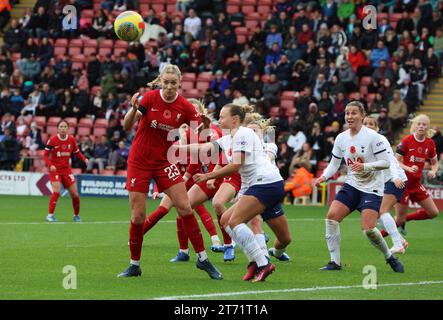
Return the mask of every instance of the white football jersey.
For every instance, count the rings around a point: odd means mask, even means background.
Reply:
[[[384,179],[383,170],[371,171],[373,170],[364,170],[360,172],[356,172],[351,169],[352,164],[356,162],[365,163],[369,163],[377,161],[377,155],[387,151],[386,146],[380,135],[373,130],[363,126],[357,135],[351,136],[349,129],[339,134],[335,141],[332,153],[333,157],[344,160],[348,170],[347,178],[345,182],[350,185],[363,192],[368,193],[375,194],[379,196],[383,196],[384,190]]]
[[[274,155],[274,159],[272,160],[270,160],[273,165],[276,165],[275,159],[276,159],[278,151],[278,148],[276,144],[274,143],[264,143],[265,151],[266,153],[270,153]]]
[[[389,157],[390,165],[389,169],[385,169],[383,173],[384,173],[384,179],[385,183],[392,179],[396,176],[399,178],[403,181],[407,181],[407,177],[404,171],[400,166],[397,160],[394,155],[394,153],[390,144],[386,137],[382,135],[380,135],[384,143],[385,143],[387,152]]]
[[[232,163],[232,154],[236,152],[245,152],[245,161],[239,171],[242,181],[242,189],[244,185],[249,187],[254,185],[267,184],[283,180],[277,167],[271,163],[266,153],[266,149],[263,142],[261,140],[252,129],[241,126],[237,131],[234,136],[227,134],[216,141],[225,154],[228,161]]]

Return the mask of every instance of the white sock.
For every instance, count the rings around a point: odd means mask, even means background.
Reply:
[[[55,214],[52,213],[48,213],[48,217],[51,217]]]
[[[263,253],[252,231],[246,224],[243,223],[238,225],[232,230],[235,236],[234,238],[237,243],[247,252],[247,256],[250,256],[257,264],[259,268],[268,264],[268,261],[266,257]]]
[[[179,251],[184,253],[188,255],[189,255],[189,249],[179,249]]]
[[[215,235],[211,236],[211,239],[212,245],[221,245],[221,242],[218,236],[219,235]]]
[[[338,222],[334,220],[327,219],[325,220],[326,226],[326,234],[325,236],[329,252],[330,252],[331,261],[335,262],[337,265],[341,265],[340,256],[340,245],[341,241],[340,232],[340,227]]]
[[[367,237],[372,244],[378,249],[382,252],[385,257],[385,259],[387,259],[392,255],[390,251],[386,242],[380,232],[377,228],[373,228],[364,232]]]
[[[265,254],[265,256],[269,257],[268,249],[266,243],[266,242],[264,234],[258,233],[260,234],[255,234],[255,238],[264,254]]]
[[[202,251],[202,252],[197,253],[197,256],[198,258],[201,262],[207,260],[208,258],[206,251]]]
[[[226,225],[225,230],[228,234],[231,237],[232,241],[231,245],[234,245],[239,242],[233,238],[235,238],[235,234],[234,233],[230,227],[231,226],[227,226]],[[248,262],[253,262],[254,260],[243,247],[239,244],[239,246],[242,250],[246,256],[248,260]]]
[[[398,231],[395,221],[389,212],[385,213],[381,213],[380,219],[382,222],[387,233],[390,235],[395,247],[402,247],[403,243],[403,239],[399,232]]]
[[[140,266],[140,260],[132,260],[131,258],[130,263],[132,265]]]

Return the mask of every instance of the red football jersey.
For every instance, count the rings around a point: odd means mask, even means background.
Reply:
[[[200,124],[201,120],[193,105],[180,95],[172,102],[165,102],[160,93],[160,90],[153,90],[144,94],[140,102],[139,112],[143,115],[138,125],[137,131],[130,149],[128,161],[128,165],[132,166],[141,170],[152,170],[164,167],[168,160],[168,150],[178,136],[178,128],[184,123],[188,124],[192,121]],[[176,128],[176,132],[170,132]]]
[[[63,140],[57,135],[50,138],[45,148],[45,161],[49,169],[52,164],[56,167],[56,173],[63,175],[67,175],[72,173],[70,161],[72,153],[76,154],[76,156],[84,162],[85,158],[78,148],[76,140],[73,136],[69,135]]]
[[[420,169],[417,172],[413,173],[406,172],[408,180],[408,186],[418,186],[421,182],[422,173],[427,160],[435,158],[437,154],[435,144],[433,140],[429,138],[425,138],[423,141],[419,141],[415,138],[414,134],[410,134],[403,139],[397,148],[397,153],[403,156],[403,163],[408,166],[411,167],[415,165]]]

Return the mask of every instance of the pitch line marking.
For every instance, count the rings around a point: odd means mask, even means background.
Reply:
[[[253,294],[283,293],[300,292],[307,292],[329,290],[341,290],[359,288],[363,288],[363,285],[351,285],[349,286],[329,286],[321,287],[299,288],[268,290],[247,291],[231,292],[218,293],[204,294],[188,295],[176,296],[167,296],[154,298],[154,300],[169,300],[192,299],[206,298],[217,297],[222,297],[237,296]],[[404,286],[415,286],[426,285],[443,284],[443,280],[436,281],[422,281],[418,282],[398,283],[394,283],[378,284],[377,287]]]

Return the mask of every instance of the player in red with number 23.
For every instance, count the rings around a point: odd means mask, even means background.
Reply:
[[[72,203],[74,210],[74,222],[80,222],[81,220],[79,215],[80,207],[80,199],[78,193],[76,181],[71,169],[70,163],[71,155],[74,154],[82,161],[88,164],[88,160],[80,151],[74,137],[68,134],[69,125],[66,121],[62,120],[57,124],[58,134],[50,138],[45,148],[44,159],[49,171],[49,178],[52,186],[53,192],[50,198],[48,214],[46,220],[50,222],[55,222],[58,220],[54,217],[54,213],[59,196],[60,198],[61,184],[68,190],[72,199]]]

